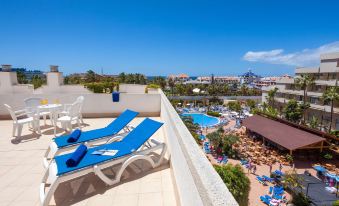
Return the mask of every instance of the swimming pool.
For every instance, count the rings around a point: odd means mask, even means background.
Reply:
[[[216,125],[220,123],[219,118],[214,117],[201,113],[183,113],[182,116],[189,116],[193,118],[193,122],[198,124],[203,127],[208,127]]]

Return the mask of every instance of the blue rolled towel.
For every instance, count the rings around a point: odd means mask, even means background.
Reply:
[[[81,144],[73,153],[69,159],[67,159],[66,164],[69,167],[74,167],[78,165],[78,164],[84,156],[85,155],[87,151],[87,147],[83,144]]]
[[[81,130],[77,129],[72,132],[67,140],[67,142],[71,143],[76,142],[79,138],[81,134]]]

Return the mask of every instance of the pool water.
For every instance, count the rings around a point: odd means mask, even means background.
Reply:
[[[205,114],[201,113],[183,113],[182,116],[189,116],[193,118],[193,122],[198,124],[203,127],[208,127],[213,126],[219,123],[219,119],[215,117],[209,116]]]

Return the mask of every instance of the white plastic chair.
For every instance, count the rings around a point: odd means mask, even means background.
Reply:
[[[41,134],[39,123],[39,120],[37,116],[33,114],[29,113],[28,113],[26,109],[14,111],[13,110],[9,105],[5,104],[3,105],[6,107],[10,114],[12,119],[13,119],[13,127],[12,136],[14,137],[17,129],[18,138],[19,137],[21,137],[22,129],[24,124],[31,124],[33,128],[33,131],[37,131],[35,130],[38,129],[38,133]],[[18,117],[20,118],[19,120]],[[24,117],[22,118],[19,117]]]
[[[46,125],[46,123],[47,115],[48,115],[52,125],[53,125],[53,121],[51,115],[52,114],[48,111],[41,111],[40,109],[38,114],[38,106],[39,106],[42,99],[43,98],[39,98],[35,97],[33,98],[28,98],[24,100],[25,105],[28,113],[37,114],[41,117],[42,116],[44,120],[44,124]]]
[[[62,127],[65,131],[67,131],[67,127],[71,132],[72,130],[72,122],[75,121],[77,122],[79,128],[80,126],[80,122],[79,113],[81,105],[81,102],[77,102],[77,101],[72,104],[72,105],[68,107],[68,109],[64,114],[64,116],[59,117],[56,121],[56,123],[54,129],[54,135],[56,135],[56,131],[57,123],[60,122]]]
[[[77,102],[80,103],[78,115],[78,117],[83,125],[83,123],[84,123],[82,115],[82,109],[84,100],[84,96],[79,96],[73,104]],[[62,112],[58,113],[62,116],[68,115],[68,112],[70,108],[73,105],[71,104],[64,104],[64,108]]]

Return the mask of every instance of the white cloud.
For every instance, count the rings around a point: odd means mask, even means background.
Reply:
[[[244,60],[254,62],[261,62],[273,64],[281,64],[295,66],[314,66],[319,64],[320,58],[320,54],[332,52],[339,52],[339,41],[338,41],[323,45],[317,48],[311,49],[304,49],[304,50],[292,53],[284,53],[284,49],[276,49],[268,51],[248,51],[243,57]]]

